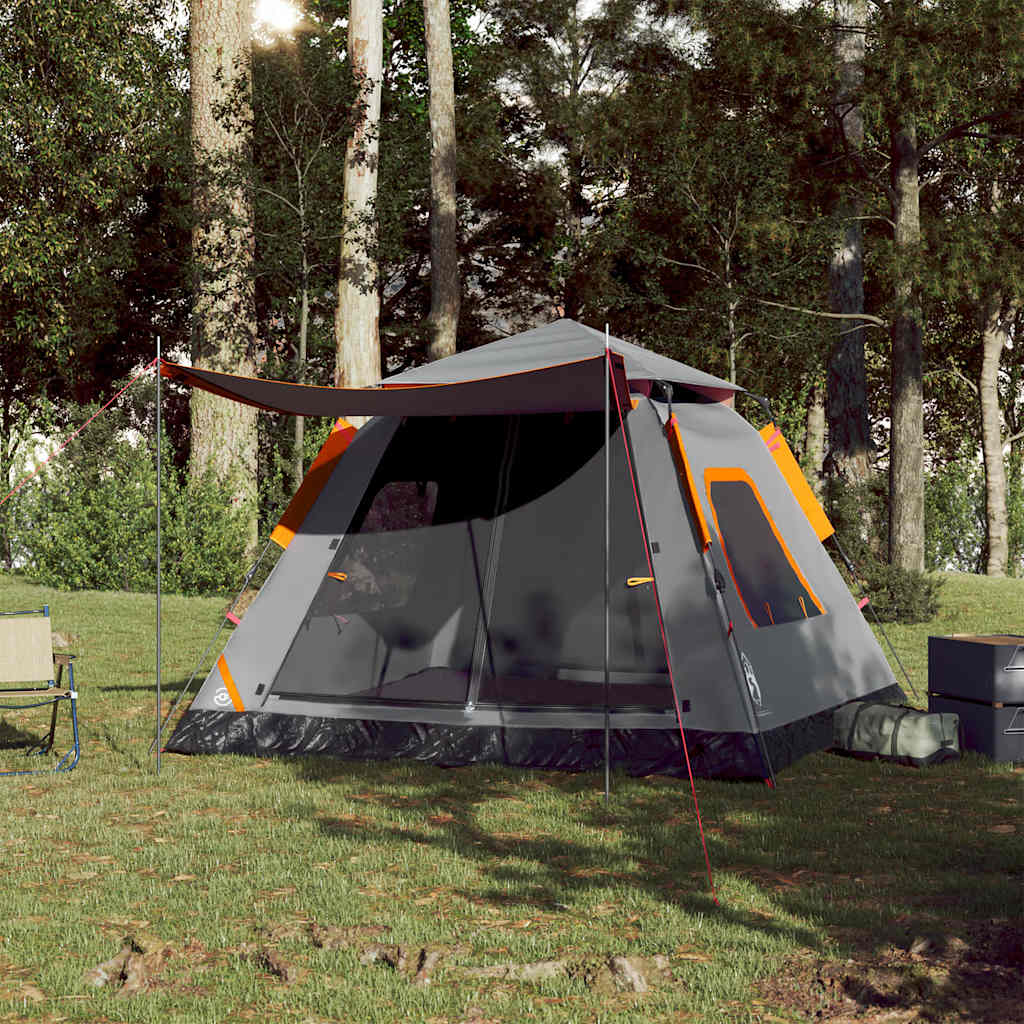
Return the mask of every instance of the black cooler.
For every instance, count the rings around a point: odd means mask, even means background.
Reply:
[[[929,711],[955,713],[960,716],[961,748],[979,751],[998,761],[1024,761],[1024,636],[1000,634],[992,635],[929,636],[928,662]]]

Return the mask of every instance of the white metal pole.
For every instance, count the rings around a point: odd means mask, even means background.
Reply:
[[[604,729],[605,791],[605,803],[608,804],[610,797],[610,584],[610,405],[609,389],[612,382],[608,326],[606,323],[605,338],[604,379],[604,654],[603,659],[605,702]]]
[[[156,772],[159,776],[161,768],[162,708],[161,686],[162,682],[161,647],[162,637],[161,624],[162,620],[161,553],[161,528],[162,498],[161,469],[162,429],[161,410],[161,340],[158,334],[156,341],[156,742]]]

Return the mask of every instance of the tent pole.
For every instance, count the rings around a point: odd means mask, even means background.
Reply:
[[[161,626],[162,595],[161,590],[161,520],[162,502],[161,469],[162,430],[161,411],[161,340],[159,334],[156,339],[156,736],[155,740],[156,758],[156,774],[160,774],[161,764],[162,700],[161,687],[161,643],[162,639]]]
[[[611,384],[609,336],[608,326],[606,323],[605,336],[604,413],[604,628],[604,643],[603,662],[605,703],[604,726],[604,793],[606,807],[610,798],[610,527],[610,410],[609,389]]]

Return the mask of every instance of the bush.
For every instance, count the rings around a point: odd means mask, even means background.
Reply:
[[[883,622],[918,623],[927,621],[935,617],[938,611],[939,595],[944,580],[940,577],[883,563],[874,562],[858,567],[876,617]]]
[[[85,442],[77,440],[59,457],[59,461],[22,492],[14,513],[13,545],[16,561],[31,579],[61,589],[149,591],[155,590],[156,555],[156,476],[152,448],[124,429],[124,421],[113,414],[94,423]],[[245,570],[242,513],[231,508],[227,495],[213,482],[192,483],[174,466],[168,449],[162,461],[162,580],[166,590],[190,595],[235,591]]]
[[[882,480],[878,477],[872,484],[848,485],[833,479],[828,484],[828,511],[839,541],[853,562],[866,589],[874,614],[866,612],[867,616],[886,622],[917,623],[929,620],[937,614],[939,594],[944,581],[939,577],[887,564],[882,539],[888,530],[886,498]]]
[[[843,548],[856,565],[884,563],[886,556],[885,538],[888,530],[887,514],[887,495],[884,479],[877,475],[866,484],[851,484],[834,477],[826,477],[825,508]]]

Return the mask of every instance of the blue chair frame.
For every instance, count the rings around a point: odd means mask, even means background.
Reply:
[[[53,654],[51,637],[50,650],[56,672],[52,672],[51,678],[38,680],[46,685],[32,687],[23,685],[13,688],[0,687],[0,710],[21,710],[52,706],[49,734],[43,741],[26,751],[26,756],[48,754],[53,748],[59,707],[64,701],[70,705],[73,744],[52,769],[32,769],[0,771],[0,776],[46,774],[52,771],[70,772],[76,765],[80,757],[81,749],[77,717],[77,693],[74,677],[74,654]],[[48,621],[50,617],[49,605],[39,609],[15,612],[0,612],[0,629],[5,619],[42,615]],[[63,687],[65,667],[68,675],[67,688]],[[9,682],[22,682],[19,680],[3,680]]]

